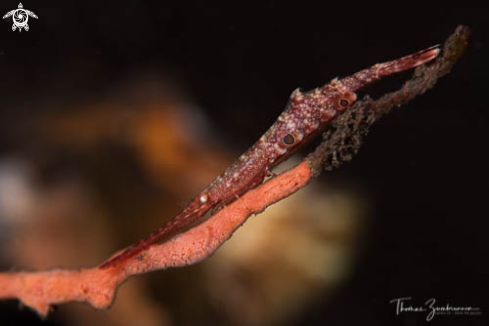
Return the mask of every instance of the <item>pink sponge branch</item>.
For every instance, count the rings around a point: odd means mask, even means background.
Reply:
[[[168,268],[185,266],[199,262],[208,257],[218,249],[249,216],[263,211],[266,207],[295,192],[308,183],[312,174],[307,162],[303,162],[294,168],[270,180],[259,187],[249,192],[204,222],[186,232],[180,234],[161,244],[155,245],[142,252],[140,256],[122,262],[113,268],[103,269],[96,267],[88,269],[72,270],[54,269],[49,271],[0,273],[0,299],[16,298],[43,316],[47,315],[51,305],[73,301],[85,302],[96,308],[103,309],[108,308],[113,301],[117,287],[130,276]]]
[[[312,174],[309,164],[305,161],[292,169],[281,174],[265,183],[259,187],[246,193],[245,195],[214,215],[210,219],[186,232],[176,236],[168,241],[151,247],[136,258],[131,260],[123,267],[127,276],[165,268],[186,266],[200,261],[207,258],[219,248],[224,242],[230,238],[234,231],[246,221],[249,216],[262,212],[268,206],[288,196],[307,184]]]

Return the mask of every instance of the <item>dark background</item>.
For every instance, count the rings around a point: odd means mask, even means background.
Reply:
[[[448,76],[439,81],[434,89],[383,119],[374,126],[360,152],[352,162],[333,173],[354,180],[370,190],[375,201],[373,237],[365,246],[352,278],[328,303],[319,301],[299,320],[291,321],[291,325],[420,325],[425,323],[422,318],[405,316],[395,317],[390,299],[409,296],[420,302],[433,297],[440,302],[481,307],[483,316],[435,318],[432,325],[487,325],[489,279],[487,228],[487,130],[489,126],[487,90],[488,58],[488,10],[470,3],[424,2],[355,3],[323,0],[294,2],[274,1],[249,2],[83,1],[23,1],[24,7],[39,15],[39,19],[29,19],[30,31],[11,32],[12,19],[0,21],[0,120],[9,121],[12,117],[50,109],[46,104],[54,98],[61,102],[66,98],[84,100],[104,96],[118,80],[143,69],[172,76],[205,111],[221,134],[226,136],[238,152],[245,149],[270,125],[281,111],[291,91],[298,87],[309,89],[320,85],[337,76],[344,76],[374,63],[393,59],[444,41],[460,23],[469,26],[474,30],[468,51]],[[16,301],[0,303],[0,325],[26,323],[51,325],[53,321],[41,321],[28,310],[18,311]],[[13,144],[4,138],[0,140],[0,154],[13,150]],[[17,1],[1,1],[2,14],[17,7]],[[379,84],[372,92],[383,92],[387,84]]]

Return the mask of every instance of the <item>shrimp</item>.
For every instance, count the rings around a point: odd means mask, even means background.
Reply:
[[[262,183],[265,177],[271,174],[272,168],[289,157],[317,133],[324,129],[325,125],[340,113],[353,105],[357,98],[355,91],[386,76],[413,68],[436,58],[440,51],[439,46],[434,46],[399,59],[374,65],[342,79],[334,79],[326,85],[304,93],[297,89],[291,95],[285,110],[279,116],[276,121],[260,139],[234,162],[231,166],[211,183],[179,214],[163,226],[139,242],[102,264],[99,268],[107,268],[120,262],[134,257],[152,245],[175,235],[210,211],[218,209],[230,203],[240,196]]]

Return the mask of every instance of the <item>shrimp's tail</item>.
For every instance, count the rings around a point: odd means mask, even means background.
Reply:
[[[379,69],[379,74],[381,77],[390,75],[399,72],[414,68],[425,63],[430,61],[437,57],[440,51],[440,45],[436,45],[431,47],[393,61],[388,62],[381,64],[381,69]]]
[[[381,63],[360,71],[352,75],[339,81],[352,92],[353,92],[383,77],[407,70],[416,67],[432,60],[437,57],[440,52],[440,46],[436,45],[401,58],[392,61]]]

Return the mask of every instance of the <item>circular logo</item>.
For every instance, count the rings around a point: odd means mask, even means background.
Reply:
[[[19,30],[19,32],[23,29],[27,31],[29,30],[29,25],[27,24],[29,16],[37,19],[39,17],[36,15],[31,11],[24,9],[22,3],[19,3],[18,8],[10,11],[2,17],[5,19],[11,16],[12,16],[13,23],[12,27],[12,31]]]
[[[22,28],[27,24],[28,20],[28,16],[27,12],[23,9],[17,9],[12,16],[14,24],[19,28]]]

